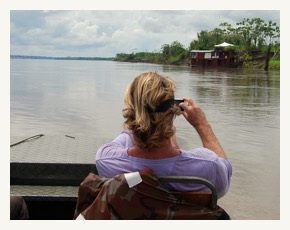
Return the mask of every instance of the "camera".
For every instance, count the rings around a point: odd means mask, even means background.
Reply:
[[[181,111],[184,111],[184,109],[178,105],[183,102],[185,101],[182,99],[175,99],[174,102],[175,105],[179,107]]]

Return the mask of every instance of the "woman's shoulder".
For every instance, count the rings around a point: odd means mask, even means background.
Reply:
[[[105,144],[99,148],[96,154],[96,159],[107,158],[117,158],[128,157],[128,155],[127,150],[129,149],[123,146],[120,146],[120,145],[114,142],[112,142],[110,143]]]
[[[208,158],[217,157],[217,155],[212,151],[206,148],[202,147],[197,147],[199,148],[196,148],[188,150],[184,150],[182,149],[180,150],[181,152],[182,157],[195,158]]]
[[[201,148],[197,148],[190,150],[181,150],[181,156],[183,160],[185,159],[188,163],[192,160],[196,162],[200,162],[202,164],[206,164],[213,165],[213,164],[219,167],[222,166],[222,168],[225,164],[229,169],[231,168],[231,164],[229,160],[224,158],[220,157],[211,150],[206,148],[200,147]]]

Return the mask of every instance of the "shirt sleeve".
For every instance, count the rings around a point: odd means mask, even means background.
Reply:
[[[112,142],[102,145],[98,150],[96,154],[96,160],[104,158],[117,157],[118,157],[124,153],[124,150],[126,150],[129,148],[133,147],[133,136],[130,132],[125,130],[126,131],[122,131],[121,134],[116,137]]]
[[[124,148],[130,148],[134,146],[133,143],[133,136],[131,132],[125,130],[123,131],[122,131],[120,135],[116,137],[113,141],[113,143],[115,143]]]
[[[204,148],[208,153],[206,158],[214,162],[215,172],[215,183],[214,183],[218,193],[218,198],[220,198],[224,196],[228,191],[229,190],[232,173],[232,167],[231,163],[227,159],[220,157],[215,153],[211,150]]]
[[[216,188],[218,192],[218,197],[220,198],[224,196],[228,191],[229,190],[232,173],[232,167],[230,163],[227,159],[222,158],[218,158],[218,162],[216,170]]]
[[[216,189],[218,193],[218,197],[220,198],[224,196],[228,191],[229,190],[232,173],[232,166],[229,160],[226,159],[221,157],[217,156],[213,151],[206,148],[196,148],[187,153],[191,156],[195,156],[193,157],[200,159],[198,165],[203,167],[199,168],[196,163],[195,164],[195,168],[198,168],[205,174],[203,175],[200,176],[208,179],[214,184]]]

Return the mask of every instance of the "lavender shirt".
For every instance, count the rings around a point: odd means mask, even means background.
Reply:
[[[146,159],[129,156],[127,152],[128,148],[133,147],[133,137],[131,133],[127,131],[123,131],[120,135],[115,138],[112,142],[104,145],[99,148],[96,154],[96,167],[100,176],[108,177],[112,177],[118,174],[138,171],[148,167],[152,169],[157,176],[195,176],[207,179],[214,184],[217,190],[219,199],[220,198],[225,195],[229,188],[231,175],[232,175],[232,167],[229,161],[223,158],[219,157],[212,151],[206,148],[196,148],[188,151],[180,149],[181,155],[175,157],[163,159]],[[168,189],[180,191],[186,191],[207,190],[206,186],[200,185],[186,184],[176,183],[168,184]]]

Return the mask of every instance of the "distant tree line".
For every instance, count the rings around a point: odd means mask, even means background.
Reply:
[[[265,69],[268,70],[267,63],[269,64],[270,59],[274,59],[280,61],[280,29],[276,22],[271,21],[267,22],[259,18],[248,19],[250,18],[244,18],[242,22],[239,22],[234,26],[226,22],[220,23],[219,27],[214,29],[211,31],[203,30],[197,34],[197,38],[191,41],[187,48],[178,41],[174,41],[170,44],[163,44],[160,49],[160,52],[154,52],[128,53],[130,54],[122,53],[116,54],[114,60],[119,61],[144,62],[148,62],[170,64],[178,64],[190,58],[190,50],[210,50],[214,48],[214,46],[223,42],[234,44],[234,48],[242,61],[248,62],[252,60],[255,52],[255,58],[257,58],[257,53],[260,54],[260,58],[265,58]]]
[[[111,60],[115,59],[113,57],[109,58],[101,57],[58,57],[40,56],[36,56],[18,55],[10,55],[10,58],[13,59],[42,59],[59,60]]]

